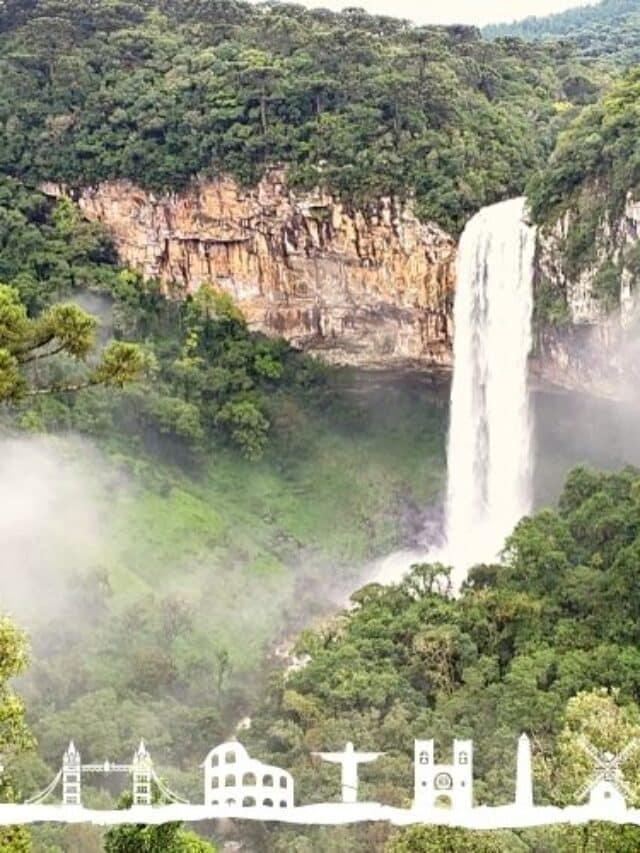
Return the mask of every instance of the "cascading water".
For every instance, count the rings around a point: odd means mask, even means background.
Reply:
[[[532,495],[532,421],[527,384],[527,364],[532,342],[531,325],[533,302],[532,288],[536,230],[525,222],[526,199],[518,197],[483,209],[467,223],[459,244],[455,306],[454,369],[450,413],[445,545],[423,551],[399,551],[376,563],[368,580],[389,584],[402,578],[413,562],[440,562],[453,567],[452,585],[458,589],[473,564],[495,560],[515,523],[530,510]]]
[[[536,230],[524,222],[526,199],[518,198],[484,208],[466,224],[459,246],[455,309],[454,365],[448,449],[448,486],[446,512],[446,560],[455,567],[454,583],[459,586],[471,564],[495,560],[515,522],[531,507],[532,451],[532,422],[527,384],[527,362],[531,347],[532,287]]]

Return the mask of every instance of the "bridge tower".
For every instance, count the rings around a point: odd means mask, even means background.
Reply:
[[[152,763],[149,754],[143,741],[141,740],[139,747],[134,755],[132,764],[133,782],[133,805],[152,805]]]
[[[72,740],[63,756],[62,777],[63,804],[68,805],[81,805],[81,757]]]

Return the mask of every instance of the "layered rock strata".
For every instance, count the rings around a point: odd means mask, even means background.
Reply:
[[[244,314],[251,328],[272,335],[281,335],[298,348],[321,354],[326,361],[365,367],[449,367],[451,363],[452,309],[455,273],[455,241],[435,224],[419,222],[409,205],[386,197],[364,210],[350,208],[325,192],[297,193],[288,188],[280,170],[271,170],[254,189],[243,189],[230,178],[198,182],[181,194],[154,195],[126,181],[108,182],[73,194],[87,220],[99,221],[110,231],[122,262],[149,277],[156,277],[167,287],[177,284],[183,293],[194,291],[205,281],[228,293]],[[49,183],[42,188],[55,197],[65,194],[65,188]]]

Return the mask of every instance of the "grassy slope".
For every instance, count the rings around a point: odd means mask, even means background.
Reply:
[[[179,789],[196,796],[200,785],[197,764],[206,748],[249,710],[263,683],[265,654],[277,643],[332,606],[330,602],[359,585],[363,564],[407,541],[407,513],[423,507],[440,493],[443,485],[446,414],[442,396],[419,384],[346,375],[349,390],[335,390],[330,407],[320,414],[298,413],[294,439],[276,441],[262,462],[247,462],[234,453],[220,451],[195,474],[135,453],[123,443],[103,449],[104,464],[79,459],[74,462],[89,473],[101,527],[99,540],[71,549],[64,566],[70,578],[87,566],[99,568],[108,579],[106,610],[70,640],[64,614],[34,633],[34,661],[27,681],[20,685],[39,744],[38,752],[53,769],[68,737],[81,741],[89,757],[125,753],[135,737],[147,736],[155,759]],[[190,602],[194,625],[169,646],[143,612],[146,603],[159,601],[171,592]],[[137,648],[170,651],[178,671],[178,681],[149,694],[131,678]],[[230,653],[234,670],[222,696],[215,686],[215,665],[221,648]],[[49,773],[41,767],[24,787],[36,789]],[[126,639],[123,620],[131,613],[141,614]],[[209,713],[222,715],[219,729],[202,720]]]
[[[238,666],[254,666],[264,642],[276,638],[283,607],[291,607],[295,576],[307,576],[318,570],[330,573],[325,586],[344,580],[355,567],[401,544],[405,533],[400,522],[406,504],[421,506],[434,499],[443,486],[445,411],[427,402],[423,392],[391,387],[350,395],[348,424],[337,414],[329,414],[321,421],[307,421],[293,457],[281,458],[277,447],[260,463],[250,463],[229,452],[210,460],[197,481],[174,468],[147,469],[131,487],[114,496],[107,490],[102,497],[110,503],[112,542],[109,570],[114,606],[121,607],[146,594],[172,591],[196,597],[202,631],[214,620],[212,630],[217,642],[233,643]],[[258,585],[263,606],[257,614],[250,605]],[[251,612],[251,624],[247,624],[247,607]]]

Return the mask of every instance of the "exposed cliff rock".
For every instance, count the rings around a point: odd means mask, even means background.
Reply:
[[[349,209],[325,193],[297,194],[287,187],[279,170],[271,170],[254,190],[243,190],[231,179],[201,182],[182,194],[153,195],[127,182],[108,182],[76,194],[76,200],[87,219],[103,223],[112,234],[122,262],[149,277],[157,277],[164,283],[176,282],[186,291],[193,291],[206,280],[230,294],[254,329],[283,336],[297,347],[321,354],[328,361],[372,367],[386,367],[412,363],[428,366],[450,366],[455,247],[453,239],[434,224],[422,224],[408,206],[387,198],[366,211]],[[64,195],[64,188],[48,183],[42,190],[52,195]]]
[[[533,364],[539,376],[555,384],[619,397],[634,394],[638,375],[638,322],[639,306],[636,289],[640,276],[640,203],[628,196],[623,210],[618,215],[607,209],[606,199],[598,197],[598,188],[591,188],[591,213],[587,217],[583,211],[570,210],[551,226],[540,229],[535,278],[537,341],[537,356]]]
[[[601,323],[615,313],[615,319],[624,326],[630,322],[635,313],[636,301],[634,286],[638,273],[640,226],[640,204],[629,195],[623,211],[618,216],[608,211],[604,202],[600,217],[588,225],[581,221],[581,214],[569,209],[553,226],[540,230],[536,285],[541,286],[547,281],[565,298],[568,311],[568,320],[575,325]],[[577,251],[570,248],[573,233],[579,228],[583,231],[578,245],[579,257],[569,257]]]

